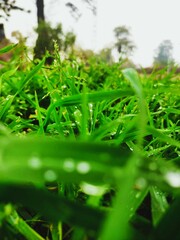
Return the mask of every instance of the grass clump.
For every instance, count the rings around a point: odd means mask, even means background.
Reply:
[[[68,239],[79,240],[83,239],[122,240],[146,239],[153,240],[158,239],[169,240],[172,235],[179,240],[180,232],[178,226],[180,200],[179,139],[179,78],[177,74],[168,72],[145,74],[139,74],[133,69],[126,69],[122,70],[120,64],[106,64],[100,61],[89,60],[85,63],[76,58],[61,60],[56,51],[54,63],[49,66],[45,64],[45,58],[35,63],[25,57],[21,61],[27,64],[19,66],[18,54],[1,68],[0,87],[0,182],[0,233],[1,239],[41,239]],[[0,50],[0,54],[19,46],[14,45]]]

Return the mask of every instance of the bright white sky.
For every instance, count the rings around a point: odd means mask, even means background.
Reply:
[[[132,39],[137,47],[131,59],[137,64],[144,66],[148,66],[152,64],[153,60],[154,52],[162,41],[168,39],[172,42],[174,47],[173,56],[176,61],[180,63],[180,13],[179,15],[180,4],[180,0],[94,0],[97,4],[97,17],[93,16],[92,12],[85,7],[86,5],[82,4],[82,0],[72,0],[71,2],[77,5],[82,13],[81,17],[77,22],[72,18],[68,8],[64,6],[69,0],[44,0],[46,6],[45,11],[46,19],[53,24],[60,22],[62,22],[63,26],[66,31],[73,30],[77,35],[77,43],[82,47],[98,50],[112,45],[114,41],[113,29],[118,26],[123,25],[130,27]],[[33,30],[37,23],[36,14],[35,0],[17,0],[17,5],[21,6],[32,11],[31,14],[24,13],[19,11],[14,11],[8,22],[4,22],[6,34],[9,38],[12,31],[19,30],[24,36],[28,37],[28,43],[31,45],[35,38]]]

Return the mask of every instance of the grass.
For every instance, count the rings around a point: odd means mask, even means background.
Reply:
[[[180,127],[179,116],[179,76],[173,72],[162,71],[149,74],[139,74],[133,69],[121,69],[120,63],[109,65],[99,61],[89,60],[85,63],[75,58],[61,60],[56,52],[56,60],[51,66],[45,65],[45,59],[35,63],[28,59],[25,53],[19,57],[18,45],[12,45],[0,50],[0,55],[12,49],[15,53],[10,62],[2,64],[0,80],[0,233],[1,239],[16,240],[22,239],[33,240],[69,240],[94,240],[98,239],[105,240],[141,240],[145,239],[154,240],[169,240],[172,236],[178,240],[180,236],[179,224],[180,208],[179,131]]]

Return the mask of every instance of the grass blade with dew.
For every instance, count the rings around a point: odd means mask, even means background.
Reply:
[[[37,118],[39,122],[39,126],[38,133],[40,134],[44,134],[43,121],[41,111],[41,109],[39,105],[38,97],[36,91],[35,94],[35,99],[37,114]]]
[[[0,77],[0,95],[1,97],[2,85],[4,84],[4,80],[7,79],[8,79],[12,76],[14,75],[18,68],[18,67],[15,68],[10,70],[3,73],[2,74]]]
[[[165,195],[158,187],[154,186],[153,185],[150,189],[151,199],[151,208],[153,223],[154,226],[156,226],[169,206]]]
[[[45,62],[45,58],[43,59],[29,72],[26,77],[22,80],[18,90],[17,91],[15,95],[16,95],[20,94],[23,89],[25,86],[32,78],[43,66]]]
[[[11,106],[14,99],[14,96],[10,95],[6,98],[6,99],[4,104],[1,109],[0,114],[0,119],[3,123],[4,122],[6,117],[7,117],[8,111],[10,107]]]
[[[123,172],[123,167],[128,160],[131,154],[129,149],[119,146],[109,146],[108,144],[87,142],[67,141],[59,141],[61,140],[45,137],[29,137],[17,138],[9,137],[9,138],[0,138],[1,165],[0,172],[0,182],[5,182],[5,181],[21,183],[26,182],[32,182],[38,184],[43,185],[46,180],[52,181],[56,180],[62,182],[78,182],[85,181],[96,184],[102,184],[115,181],[117,173],[118,171],[118,178]]]
[[[133,93],[134,92],[130,89],[126,89],[128,90],[113,90],[105,92],[105,91],[98,92],[94,93],[90,93],[86,94],[86,99],[87,103],[92,103],[101,101],[106,100],[113,100],[123,97],[127,96],[131,96]],[[47,111],[47,115],[46,118],[44,122],[44,126],[45,126],[50,118],[52,112],[56,107],[67,106],[71,106],[79,104],[82,104],[83,100],[85,94],[79,94],[75,95],[59,100],[53,104],[50,105]]]
[[[134,205],[126,207],[126,202],[129,201],[129,193],[133,188],[137,174],[137,164],[141,158],[141,153],[135,150],[132,157],[129,160],[124,168],[124,179],[117,181],[118,186],[119,190],[116,197],[114,201],[114,210],[109,216],[105,222],[102,230],[101,239],[104,240],[110,240],[108,239],[118,240],[131,239],[132,232],[129,226],[128,222],[130,218],[130,210]],[[146,124],[146,106],[143,94],[142,86],[138,75],[136,71],[132,69],[124,69],[123,72],[124,77],[129,81],[136,94],[139,99],[139,110],[140,112],[138,116],[139,120],[138,124],[139,134],[137,141],[138,148],[140,149],[143,142],[143,138]]]
[[[53,223],[58,223],[60,220],[72,225],[81,227],[88,230],[97,231],[99,230],[105,215],[105,213],[89,206],[85,206],[79,203],[75,203],[60,195],[56,195],[51,193],[44,189],[34,187],[30,185],[20,185],[0,184],[0,201],[6,203],[10,202],[14,204],[22,204],[42,214],[45,218]]]
[[[4,224],[7,224],[14,228],[18,232],[28,240],[46,240],[42,237],[21,218],[15,210],[12,205],[8,204],[4,206],[4,220],[3,218]]]
[[[178,194],[171,205],[167,210],[163,216],[160,220],[155,229],[150,239],[153,240],[168,240],[172,238],[173,236],[173,240],[179,240],[180,238],[180,230],[179,226],[180,220],[180,195]]]
[[[180,148],[180,142],[166,135],[160,130],[150,126],[146,126],[147,132],[148,132],[152,134],[156,137],[163,142],[169,143],[170,145],[175,146],[179,148]]]

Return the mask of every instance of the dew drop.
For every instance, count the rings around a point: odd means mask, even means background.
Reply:
[[[135,198],[139,199],[138,198],[140,197],[141,193],[139,192],[135,195]]]
[[[51,182],[55,181],[57,178],[57,174],[52,170],[48,170],[44,173],[44,177],[46,181]]]
[[[64,170],[68,172],[73,172],[75,169],[75,164],[73,159],[72,158],[69,158],[65,159],[63,166]]]
[[[76,109],[78,110],[75,110],[74,114],[75,118],[75,122],[79,125],[81,122],[82,112],[81,114],[80,110]]]
[[[153,171],[157,170],[157,164],[155,162],[151,162],[149,165],[149,169]]]
[[[107,190],[107,186],[106,185],[102,185],[100,186],[94,185],[84,182],[81,184],[81,187],[84,193],[88,194],[89,195],[95,196],[99,196],[103,195],[106,191]]]
[[[61,87],[62,89],[66,89],[68,87],[66,85],[62,85]]]
[[[11,99],[12,97],[12,95],[8,95],[6,98],[7,101]]]
[[[34,156],[30,158],[28,162],[28,165],[32,168],[37,169],[41,168],[42,164],[41,160],[39,158],[35,156]]]
[[[89,163],[85,162],[79,162],[77,165],[77,171],[82,174],[85,174],[89,172],[91,168]]]
[[[145,188],[147,185],[147,183],[145,179],[143,178],[139,178],[136,180],[135,187],[140,190],[141,189]]]
[[[180,187],[180,172],[168,172],[165,176],[165,178],[169,185],[171,185],[171,186],[176,188]]]
[[[89,110],[92,115],[93,109],[93,104],[91,103],[89,103]]]

